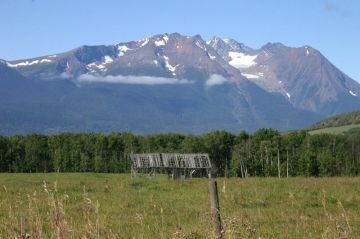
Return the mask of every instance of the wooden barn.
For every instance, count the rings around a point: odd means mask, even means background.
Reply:
[[[183,179],[187,177],[192,177],[196,173],[200,175],[206,174],[206,176],[211,177],[211,163],[208,154],[189,154],[167,153],[148,153],[144,154],[131,154],[132,167],[132,171],[133,175],[139,172],[145,172],[150,174],[148,175],[153,175],[157,172],[166,172],[173,179]]]

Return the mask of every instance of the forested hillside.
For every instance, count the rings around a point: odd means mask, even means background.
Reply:
[[[321,129],[325,128],[342,126],[346,125],[359,124],[360,122],[360,110],[356,110],[356,111],[345,113],[339,114],[329,118],[327,118],[313,125],[310,129],[312,130]]]
[[[358,175],[360,163],[360,138],[357,132],[344,135],[310,135],[304,131],[299,131],[283,134],[271,129],[261,129],[251,135],[245,132],[236,135],[223,131],[214,131],[204,135],[184,135],[171,133],[141,136],[130,133],[94,134],[90,133],[53,135],[49,136],[35,134],[23,136],[0,137],[0,172],[49,172],[53,171],[66,172],[101,172],[124,173],[130,172],[131,167],[130,158],[130,153],[151,152],[180,152],[187,153],[204,152],[209,154],[214,166],[213,175],[223,176],[227,173],[234,176],[279,176],[283,177],[290,176],[325,176]]]

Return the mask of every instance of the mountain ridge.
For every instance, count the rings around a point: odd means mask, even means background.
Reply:
[[[174,131],[198,133],[215,129],[224,129],[232,131],[243,129],[253,131],[260,127],[272,127],[283,130],[305,127],[328,115],[360,108],[360,86],[329,62],[320,52],[309,46],[295,48],[285,46],[280,43],[268,43],[258,49],[253,49],[232,39],[222,39],[215,36],[206,42],[200,35],[186,36],[177,33],[153,35],[137,41],[122,42],[111,45],[88,46],[84,45],[66,52],[15,61],[2,61],[2,71],[0,71],[0,87],[6,91],[11,78],[8,72],[14,72],[33,89],[26,102],[33,111],[30,118],[22,122],[23,128],[10,124],[16,112],[22,112],[21,117],[27,118],[26,111],[19,102],[22,96],[14,87],[7,97],[0,98],[0,112],[5,112],[5,104],[13,107],[0,122],[0,133],[9,134],[27,132],[58,132],[78,130],[95,131],[129,130],[142,133],[164,131]],[[47,118],[40,127],[32,127],[39,118]],[[41,88],[42,93],[36,93],[36,87]],[[51,112],[47,114],[40,111]]]

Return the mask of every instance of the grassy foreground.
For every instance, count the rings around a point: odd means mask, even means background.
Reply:
[[[0,174],[0,238],[20,238],[21,228],[33,238],[212,238],[212,229],[207,179],[195,179],[180,181],[170,181],[164,176],[158,175],[152,179],[141,178],[131,179],[130,175],[79,173],[53,173],[51,174]],[[287,179],[267,178],[251,178],[246,180],[236,179],[218,179],[221,212],[226,238],[360,238],[360,178],[291,178]]]

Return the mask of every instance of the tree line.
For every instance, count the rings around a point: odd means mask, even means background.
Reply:
[[[128,132],[107,134],[93,133],[65,133],[57,135],[42,135],[38,134],[10,136],[6,137],[0,135],[0,172],[90,172],[127,173],[131,171],[130,154],[151,152],[208,153],[211,159],[213,167],[213,174],[219,176],[232,176],[247,177],[252,176],[265,177],[272,176],[279,177],[302,176],[325,176],[358,175],[360,167],[360,132],[355,132],[342,135],[335,135],[327,134],[311,135],[305,131],[297,131],[286,133],[281,133],[272,129],[260,129],[252,134],[242,131],[237,135],[224,131],[215,131],[202,135],[167,133],[148,135],[136,135]]]

